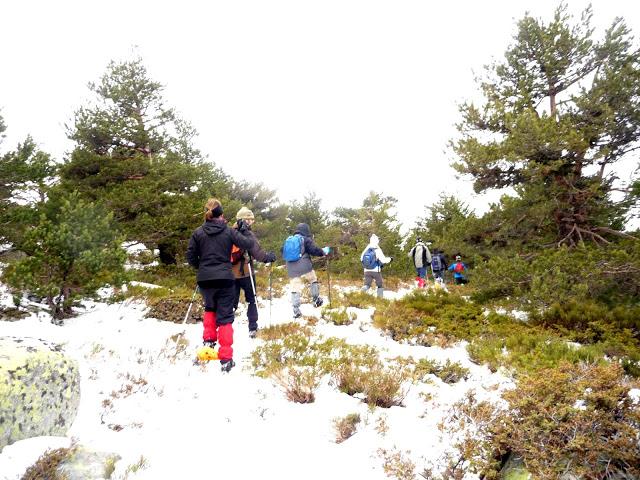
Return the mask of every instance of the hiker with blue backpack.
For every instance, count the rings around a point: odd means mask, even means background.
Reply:
[[[421,237],[417,237],[415,246],[410,251],[408,255],[413,261],[416,272],[416,280],[419,288],[425,288],[427,277],[427,270],[428,266],[432,261],[432,256],[426,244],[422,241]]]
[[[449,266],[448,270],[453,272],[454,276],[454,283],[457,285],[468,284],[468,279],[462,274],[467,270],[467,266],[462,262],[462,258],[459,254],[455,258],[456,262]]]
[[[313,268],[311,257],[314,256],[322,257],[328,255],[330,251],[329,247],[320,248],[314,244],[309,225],[305,223],[301,223],[297,227],[293,235],[289,236],[285,241],[282,250],[282,255],[286,263],[288,275],[290,279],[291,297],[294,318],[300,318],[302,315],[300,308],[301,300],[300,294],[306,284],[310,284],[310,291],[314,307],[320,307],[323,303],[320,293],[319,283],[315,272]]]
[[[373,281],[375,281],[377,289],[377,297],[382,298],[384,293],[383,282],[381,271],[382,266],[391,262],[394,258],[385,256],[379,245],[379,237],[373,233],[370,238],[370,242],[361,255],[361,261],[364,268],[364,285],[361,290],[367,292],[371,286]]]

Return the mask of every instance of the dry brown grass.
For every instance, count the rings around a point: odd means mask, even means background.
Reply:
[[[313,403],[315,400],[315,391],[319,385],[322,373],[318,368],[292,367],[287,367],[273,374],[276,383],[282,387],[287,398],[296,403]]]
[[[267,341],[272,341],[284,338],[291,335],[302,334],[300,335],[310,336],[313,332],[307,327],[294,322],[290,322],[288,323],[278,324],[263,328],[258,330],[258,338]]]
[[[334,419],[334,425],[336,432],[336,443],[341,443],[343,442],[355,434],[357,427],[361,420],[359,413],[353,413],[343,417]]]

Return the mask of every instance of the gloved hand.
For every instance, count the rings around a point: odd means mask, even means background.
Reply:
[[[267,252],[265,255],[265,259],[264,263],[272,263],[276,261],[276,257],[275,253],[271,252]]]
[[[331,250],[330,247],[326,246],[322,248],[323,253],[325,254],[323,255],[327,255],[329,254]]]
[[[238,231],[243,234],[245,234],[249,229],[249,227],[243,219],[238,219],[237,223]]]

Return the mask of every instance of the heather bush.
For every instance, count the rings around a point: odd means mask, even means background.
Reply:
[[[557,478],[569,474],[576,478],[594,479],[633,478],[640,476],[640,405],[634,404],[629,395],[630,387],[625,381],[621,367],[615,364],[597,365],[571,365],[565,363],[556,368],[549,368],[521,378],[516,388],[503,394],[510,408],[501,412],[496,420],[488,424],[488,434],[481,448],[485,457],[478,465],[487,478],[496,478],[501,465],[500,460],[510,453],[522,458],[526,467],[535,478]]]
[[[416,377],[423,380],[426,374],[432,374],[436,376],[446,383],[451,384],[456,383],[461,380],[466,380],[469,376],[469,370],[461,365],[459,362],[452,362],[448,359],[444,364],[440,364],[434,361],[426,359],[420,359],[415,367],[415,373]]]
[[[344,325],[348,325],[352,324],[357,317],[354,313],[349,313],[345,307],[333,308],[323,307],[321,314],[322,318],[327,321],[339,326]]]
[[[336,443],[341,443],[343,442],[355,434],[357,427],[361,420],[359,413],[352,413],[340,418],[335,418],[333,422],[336,433]]]
[[[293,402],[298,403],[313,403],[315,400],[315,391],[320,383],[322,373],[318,367],[303,367],[289,366],[277,371],[273,375],[275,380],[283,389],[288,399]]]

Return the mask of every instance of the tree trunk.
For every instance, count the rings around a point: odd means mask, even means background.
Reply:
[[[587,189],[580,190],[574,186],[563,175],[555,175],[555,182],[560,192],[555,199],[557,206],[553,215],[558,230],[557,239],[557,246],[567,245],[571,248],[588,240],[598,244],[606,244],[611,243],[598,233],[599,227],[591,222],[591,213],[589,204],[594,194]]]
[[[63,312],[65,316],[70,316],[73,314],[71,302],[71,288],[67,286],[64,286],[62,290]]]
[[[549,97],[550,99],[550,116],[555,119],[556,117],[557,108],[556,99],[556,95],[554,92],[554,87],[551,85],[549,85],[550,91]]]
[[[160,262],[164,265],[174,265],[177,263],[176,254],[176,250],[173,244],[166,243],[158,244]]]

